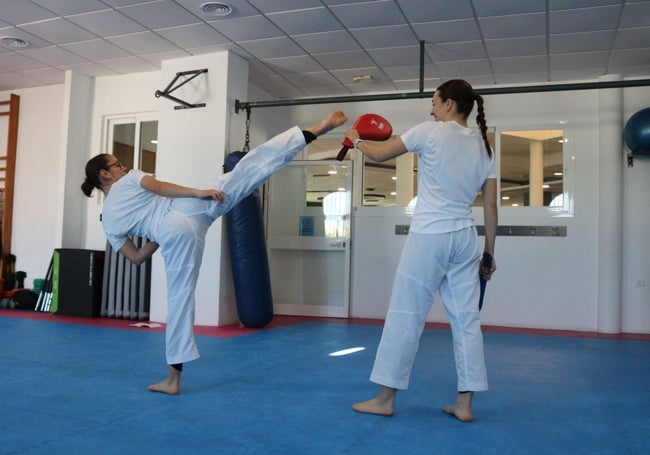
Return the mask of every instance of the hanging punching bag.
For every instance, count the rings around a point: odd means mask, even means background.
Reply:
[[[273,304],[261,205],[259,197],[259,191],[257,189],[232,208],[226,215],[226,221],[238,317],[243,326],[253,328],[262,327],[270,323],[273,317]],[[230,172],[246,153],[238,151],[229,154],[225,163],[225,172]]]

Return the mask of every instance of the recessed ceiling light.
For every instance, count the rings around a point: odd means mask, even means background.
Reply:
[[[5,45],[10,47],[21,48],[29,46],[30,43],[20,38],[8,36],[0,37],[0,41]]]
[[[228,15],[232,13],[232,8],[228,5],[224,3],[216,2],[208,2],[201,4],[200,9],[205,13],[216,16],[224,16]]]
[[[364,81],[372,81],[372,75],[359,75],[357,76],[353,76],[352,80],[356,83]]]

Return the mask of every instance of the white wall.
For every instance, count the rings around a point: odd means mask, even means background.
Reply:
[[[12,243],[10,251],[17,257],[15,270],[26,271],[25,287],[32,288],[34,278],[44,278],[54,249],[61,246],[61,230],[55,227],[62,225],[62,212],[64,189],[64,153],[61,147],[64,91],[64,85],[51,86],[0,92],[0,100],[8,100],[11,92],[20,96],[20,108],[13,210]]]
[[[94,79],[71,71],[66,71],[65,92],[63,106],[63,119],[61,123],[62,138],[61,147],[63,155],[62,167],[63,171],[64,191],[63,204],[59,211],[63,215],[62,224],[55,226],[61,230],[61,248],[82,248],[85,236],[85,201],[86,197],[80,190],[80,174],[82,177],[85,164],[88,159],[87,154],[91,142],[92,108],[94,96]]]
[[[178,72],[205,69],[209,70],[173,92],[172,96],[193,103],[205,103],[206,107],[175,110],[175,103],[165,100],[167,104],[161,107],[160,114],[156,171],[158,178],[189,186],[200,186],[222,173],[230,135],[230,118],[233,114],[235,97],[243,98],[247,97],[248,64],[236,55],[224,52],[163,62],[162,83],[172,80]],[[200,325],[220,325],[234,323],[237,319],[230,275],[224,269],[229,268],[229,256],[223,240],[223,219],[216,219],[206,237],[204,256],[196,291],[196,323]],[[160,285],[151,288],[151,320],[164,322],[167,313],[166,296],[162,283],[166,283],[163,261],[156,255],[152,270],[152,281]]]
[[[608,190],[599,187],[598,91],[567,92],[490,96],[486,98],[488,126],[546,126],[560,120],[568,121],[564,127],[573,139],[567,146],[572,159],[566,163],[567,178],[575,195],[575,212],[571,218],[554,218],[536,208],[503,208],[500,213],[500,225],[567,225],[568,237],[501,237],[497,239],[496,259],[499,270],[488,286],[486,305],[482,315],[485,324],[552,329],[596,330],[598,314],[597,280],[599,192]],[[61,212],[64,181],[74,176],[64,174],[61,123],[63,119],[65,91],[62,85],[14,91],[22,97],[18,150],[12,251],[17,255],[17,268],[28,272],[28,280],[44,275],[53,249],[61,246],[56,227],[63,225]],[[404,238],[394,235],[394,224],[409,224],[409,219],[393,209],[359,208],[353,222],[353,266],[351,316],[378,318],[384,317],[394,271]],[[650,205],[645,200],[650,179],[650,158],[635,158],[634,167],[624,169],[624,183],[622,332],[650,333],[650,250],[647,235],[650,218]],[[136,112],[154,112],[170,101],[154,98],[155,89],[163,89],[160,72],[98,78],[94,85],[89,157],[101,151],[103,118],[107,115]],[[334,106],[314,105],[252,110],[252,146],[293,124],[307,126],[324,116]],[[397,134],[420,121],[428,120],[429,99],[340,105],[352,119],[364,112],[376,112],[391,120]],[[86,228],[84,248],[103,249],[106,243],[99,223],[100,203],[96,198],[86,201]],[[649,105],[650,88],[624,89],[624,118]],[[233,117],[228,149],[234,150],[242,147],[245,113]],[[263,99],[264,93],[251,87],[248,101]],[[445,320],[438,304],[428,319]],[[383,249],[367,247],[379,243],[386,245]],[[77,185],[81,183],[84,171],[80,168]],[[333,135],[341,135],[345,129],[339,129]],[[477,224],[483,222],[477,210]]]
[[[598,91],[584,91],[487,96],[486,113],[489,127],[510,128],[562,127],[570,141],[565,147],[569,159],[565,163],[565,175],[575,199],[573,216],[557,218],[544,209],[529,207],[503,207],[500,211],[500,225],[558,225],[567,227],[567,237],[498,237],[496,247],[497,273],[489,284],[482,316],[484,324],[518,327],[594,331],[598,330],[598,293],[597,288],[599,248],[598,218],[599,212],[599,195]],[[395,224],[410,224],[410,219],[397,208],[362,208],[356,210],[353,220],[353,263],[351,317],[383,318],[386,313],[394,272],[405,237],[394,235]],[[637,161],[634,168],[625,173],[627,213],[625,223],[624,272],[624,294],[618,304],[624,316],[621,332],[650,333],[648,310],[650,304],[648,255],[650,243],[644,234],[650,219],[648,205],[642,198],[647,193],[648,159]],[[353,119],[362,113],[375,112],[389,119],[398,134],[415,124],[429,119],[430,100],[424,99],[338,105]],[[284,107],[281,116],[289,123],[307,124],[335,106]],[[646,89],[626,90],[626,118],[643,106],[650,90]],[[429,316],[429,321],[447,321],[439,301]],[[476,224],[482,224],[481,209],[475,210]],[[636,106],[630,109],[630,100],[635,100]],[[645,280],[645,287],[637,285]]]
[[[96,155],[105,152],[106,131],[104,130],[106,117],[114,115],[140,113],[157,113],[162,102],[169,102],[165,100],[160,100],[154,96],[156,90],[162,89],[160,72],[149,72],[137,74],[100,77],[95,80],[94,89],[94,100],[92,108],[91,135],[90,143],[86,157],[86,161]],[[106,249],[106,239],[101,226],[100,217],[103,199],[101,192],[95,190],[93,198],[84,198],[86,218],[85,248],[101,250]],[[79,167],[79,186],[83,180],[85,161]]]
[[[647,200],[650,193],[650,155],[634,157],[633,167],[625,167],[623,171],[624,187],[624,215],[623,246],[624,250],[623,293],[625,303],[622,316],[624,330],[633,333],[650,333],[650,204]],[[627,89],[624,98],[624,118],[626,122],[635,113],[642,109],[650,107],[650,89],[646,88]],[[629,149],[625,148],[625,154],[629,153]]]

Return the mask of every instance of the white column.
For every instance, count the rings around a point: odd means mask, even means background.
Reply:
[[[529,206],[543,206],[543,180],[544,162],[543,145],[542,141],[536,140],[531,140],[529,146],[530,164],[529,169],[530,197]]]
[[[399,207],[405,207],[414,197],[413,191],[414,165],[415,153],[407,153],[396,158],[396,190],[397,194],[396,199],[396,205]]]
[[[234,99],[246,100],[247,96],[248,64],[238,56],[227,51],[166,61],[162,65],[160,87],[166,87],[179,72],[208,69],[207,73],[201,74],[175,91],[171,95],[192,104],[205,102],[205,107],[176,110],[177,102],[161,97],[158,102],[160,111],[156,175],[160,179],[188,186],[200,186],[216,175],[222,174],[228,146],[231,118],[234,114]],[[237,322],[234,294],[229,276],[229,256],[222,237],[222,217],[214,222],[207,234],[202,265],[196,291],[195,324],[215,326]],[[165,321],[167,313],[166,300],[166,283],[163,260],[159,253],[153,259],[152,274],[150,320],[160,322]]]
[[[597,281],[598,291],[598,331],[606,333],[619,333],[621,329],[622,306],[623,226],[623,165],[625,157],[623,150],[623,88],[599,90],[599,138],[598,207],[599,212],[598,225],[598,277]],[[614,81],[622,79],[618,74],[599,77],[599,81]]]
[[[64,161],[63,170],[64,197],[59,199],[63,205],[57,212],[62,214],[61,223],[52,223],[56,233],[57,244],[64,248],[81,248],[86,236],[86,198],[80,190],[78,181],[79,169],[83,170],[88,159],[88,151],[91,147],[90,134],[91,130],[94,80],[90,77],[68,70],[65,74],[64,99],[61,148]]]

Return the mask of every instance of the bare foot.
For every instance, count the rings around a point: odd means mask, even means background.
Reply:
[[[397,390],[391,387],[381,386],[380,390],[377,396],[367,401],[353,404],[352,409],[357,412],[385,416],[392,416],[394,413],[394,404]]]
[[[372,414],[383,416],[393,416],[394,412],[394,408],[391,406],[383,405],[379,403],[377,398],[374,398],[367,401],[353,404],[352,409],[357,412],[363,413]]]
[[[458,419],[464,422],[469,422],[473,421],[473,415],[471,410],[458,409],[457,403],[453,405],[449,405],[442,408],[443,411],[448,414],[453,415]]]
[[[177,370],[170,366],[168,366],[168,377],[162,381],[158,383],[149,385],[148,388],[149,391],[165,393],[171,395],[178,395],[180,392],[180,371]]]
[[[344,124],[348,120],[346,115],[343,111],[337,110],[332,110],[329,114],[325,119],[321,120],[318,124],[314,125],[307,130],[317,136],[324,134],[333,129]]]
[[[464,392],[459,394],[456,403],[443,407],[442,411],[448,414],[453,415],[458,419],[464,422],[471,422],[474,418],[471,409],[472,400],[473,396],[473,392]]]

